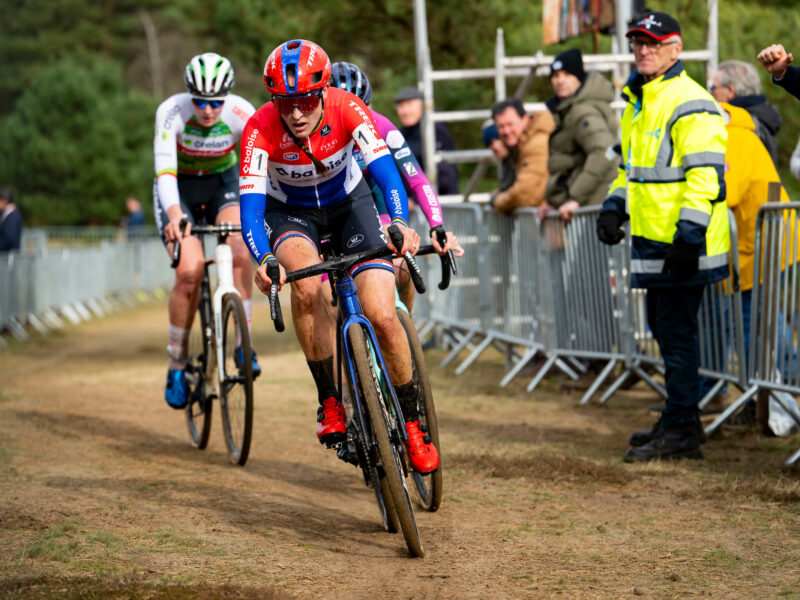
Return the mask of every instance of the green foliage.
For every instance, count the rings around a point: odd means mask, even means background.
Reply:
[[[4,135],[0,143],[6,159],[0,163],[0,183],[16,186],[28,222],[50,224],[97,222],[112,223],[123,214],[122,200],[129,192],[141,196],[146,207],[152,178],[152,126],[157,99],[143,17],[153,20],[159,44],[157,53],[165,95],[183,90],[182,72],[187,60],[198,52],[215,51],[230,57],[237,72],[236,92],[259,106],[267,100],[262,78],[263,65],[271,50],[283,41],[297,37],[315,40],[325,48],[332,60],[352,60],[368,73],[375,92],[373,106],[393,119],[393,98],[398,88],[417,82],[412,0],[329,0],[297,6],[276,0],[124,0],[97,2],[85,0],[9,0],[0,34],[0,120]],[[542,3],[499,0],[429,0],[427,4],[428,35],[434,69],[492,68],[497,27],[503,27],[507,56],[529,56],[540,50],[551,55],[573,46],[591,54],[596,44],[590,35],[546,48],[542,46]],[[719,58],[755,61],[756,52],[775,40],[791,46],[800,22],[800,12],[756,0],[724,0],[719,6]],[[435,84],[436,108],[442,110],[488,108],[495,99],[493,78],[443,82]],[[778,139],[781,165],[787,165],[800,131],[800,104],[760,71],[766,95],[781,111],[785,122]],[[707,2],[700,0],[661,0],[657,6],[679,18],[687,50],[705,46]],[[479,123],[471,121],[450,125],[459,148],[480,147]],[[547,78],[535,79],[525,100],[544,100],[552,93]],[[800,198],[800,183],[790,176],[783,180],[793,198]],[[690,75],[700,81],[707,79],[701,64],[687,64]],[[611,38],[600,34],[596,43],[599,52],[610,52]],[[508,93],[514,93],[520,78],[507,80]],[[472,166],[461,166],[462,177],[472,172]]]
[[[19,191],[27,222],[31,224],[68,224],[113,223],[125,212],[124,199],[130,193],[145,197],[152,177],[152,122],[155,106],[151,99],[129,90],[122,80],[120,66],[88,54],[63,59],[39,74],[18,100],[14,110],[4,123],[4,134],[0,140],[0,153],[7,158],[0,165],[0,180],[12,182]]]

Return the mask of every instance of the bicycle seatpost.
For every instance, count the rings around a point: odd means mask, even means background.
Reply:
[[[415,288],[419,294],[425,293],[426,287],[420,270],[412,254],[408,250],[402,255],[405,260],[409,268],[409,272]],[[403,247],[403,234],[396,225],[389,225],[388,232],[392,242],[395,247],[398,255]]]

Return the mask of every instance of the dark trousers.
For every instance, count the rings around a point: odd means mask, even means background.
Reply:
[[[698,343],[698,313],[705,286],[688,286],[669,288],[647,288],[647,312],[648,324],[656,339],[665,365],[665,379],[667,394],[666,408],[662,416],[662,425],[667,428],[681,427],[697,418],[700,380],[698,373],[699,362]]]

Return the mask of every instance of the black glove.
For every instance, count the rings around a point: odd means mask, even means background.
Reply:
[[[671,274],[680,279],[687,279],[698,273],[699,267],[699,261],[700,245],[689,244],[678,237],[673,243],[667,252],[662,271],[663,274]]]
[[[608,245],[615,245],[624,239],[625,235],[621,228],[623,221],[622,216],[617,212],[613,210],[608,210],[600,213],[597,222],[597,234],[600,241]]]

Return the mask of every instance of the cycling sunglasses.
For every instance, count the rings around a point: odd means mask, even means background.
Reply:
[[[192,103],[201,110],[206,108],[206,106],[210,105],[212,109],[216,109],[224,105],[224,100],[210,100],[202,98],[192,98]]]
[[[290,115],[296,106],[303,114],[308,114],[319,108],[322,98],[322,89],[318,89],[301,95],[273,95],[271,100],[282,115]]]

